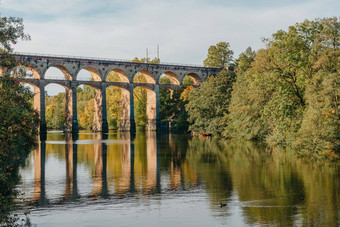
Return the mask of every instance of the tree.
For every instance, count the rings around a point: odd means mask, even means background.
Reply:
[[[326,72],[321,72],[314,76],[306,91],[306,99],[308,106],[304,114],[301,126],[298,132],[298,139],[296,140],[294,145],[300,149],[304,155],[305,155],[311,152],[319,154],[326,152],[331,154],[340,151],[340,73],[333,73],[329,74]]]
[[[240,54],[238,59],[235,62],[237,66],[238,73],[242,73],[249,69],[251,67],[251,63],[255,60],[255,55],[256,57],[255,51],[253,51],[251,47],[248,47],[244,52]]]
[[[229,109],[229,116],[228,127],[223,134],[229,137],[239,137],[249,139],[264,139],[272,145],[277,144],[288,146],[295,146],[301,150],[307,149],[310,154],[314,152],[320,154],[324,151],[338,151],[339,137],[334,135],[340,135],[339,126],[340,118],[338,114],[339,104],[337,91],[339,82],[340,32],[340,25],[339,18],[329,18],[317,19],[313,21],[306,20],[289,27],[288,31],[280,30],[272,35],[271,39],[265,39],[266,48],[257,51],[254,61],[249,65],[245,53],[242,58],[247,63],[244,69],[239,70]]]
[[[209,67],[223,68],[227,67],[230,62],[232,61],[233,51],[228,48],[230,48],[230,44],[227,42],[220,42],[215,45],[210,46],[208,50],[208,54],[206,59],[204,61],[204,66]]]
[[[146,59],[147,58],[143,58],[139,59],[138,57],[135,57],[132,61],[132,62],[139,63],[145,63],[154,64],[158,64],[160,63],[160,59],[155,57],[154,59],[150,60],[150,58]]]
[[[26,40],[30,37],[23,32],[24,28],[21,18],[7,17],[1,17],[0,20],[0,128],[1,132],[0,137],[0,199],[1,203],[0,210],[0,226],[10,226],[17,225],[18,218],[10,214],[14,208],[13,201],[16,194],[15,186],[19,180],[18,174],[19,164],[23,164],[29,152],[35,144],[36,137],[38,133],[38,126],[39,122],[38,113],[34,110],[30,100],[33,96],[31,92],[17,81],[14,77],[22,77],[21,71],[16,71],[15,69],[19,63],[11,56],[12,50],[11,45],[16,43],[19,39]]]
[[[189,117],[189,121],[191,124],[189,128],[191,131],[198,132],[207,132],[216,134],[220,135],[223,131],[226,126],[226,121],[228,113],[228,108],[231,97],[232,87],[234,82],[236,78],[234,73],[223,70],[214,77],[209,78],[209,80],[205,81],[201,86],[197,88],[192,90],[189,94],[188,104],[186,105],[186,109],[188,113]]]

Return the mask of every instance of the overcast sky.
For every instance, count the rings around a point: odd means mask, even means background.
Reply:
[[[249,46],[255,49],[263,47],[261,38],[268,37],[279,29],[286,30],[288,26],[307,19],[313,19],[320,17],[340,16],[340,0],[334,0],[256,0],[156,0],[95,0],[1,0],[0,11],[2,16],[14,16],[23,18],[26,30],[31,36],[32,40],[28,42],[19,42],[15,47],[15,51],[25,52],[112,58],[119,59],[132,59],[136,56],[145,58],[145,48],[156,49],[158,43],[160,47],[160,57],[162,62],[201,64],[206,57],[209,46],[221,41],[229,42],[235,58]],[[155,53],[151,57],[156,57]]]

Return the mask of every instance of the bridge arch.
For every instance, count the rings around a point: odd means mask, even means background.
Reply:
[[[44,72],[43,78],[46,79],[66,80],[70,81],[71,79],[72,81],[72,75],[68,69],[65,66],[61,65],[50,65]]]
[[[183,81],[188,77],[192,81],[193,85],[199,85],[202,81],[201,77],[197,74],[192,72],[187,73],[183,78],[182,77],[181,83],[183,86]]]
[[[105,74],[103,80],[103,81],[114,82],[123,82],[128,83],[130,82],[128,77],[124,70],[117,68],[110,68]],[[114,80],[117,78],[111,78],[116,76],[113,75],[113,73],[116,73],[120,80],[121,81]]]
[[[100,74],[98,70],[93,67],[85,66],[86,67],[81,67],[76,73],[74,80],[89,80],[89,81],[93,79],[93,81],[102,81],[101,75]],[[85,72],[87,71],[88,73]]]
[[[41,76],[40,75],[36,68],[24,65],[19,65],[12,69],[10,73],[14,78],[21,78],[20,77],[24,76],[23,78],[33,78],[39,80]],[[19,77],[19,74],[21,76]]]
[[[131,82],[136,83],[141,83],[156,84],[156,81],[154,77],[149,71],[144,70],[140,70],[133,76],[132,80],[134,80]]]
[[[163,73],[158,79],[158,83],[161,84],[165,84],[161,82],[161,78],[167,77],[168,79],[169,77],[169,82],[171,83],[165,83],[168,84],[180,85],[180,81],[178,76],[173,72],[169,71],[167,71]]]
[[[57,81],[50,81],[45,84],[44,91],[45,91],[44,98],[46,103],[45,110],[46,122],[47,128],[54,128],[66,131],[72,131],[72,118],[73,114],[72,103],[72,89],[68,87],[66,83],[61,83]],[[61,86],[65,89],[65,93],[60,91],[58,94],[54,94],[61,89],[60,88],[56,90],[55,85]],[[55,105],[57,104],[52,102],[55,101],[58,100],[59,105]],[[52,96],[47,94],[52,90]]]

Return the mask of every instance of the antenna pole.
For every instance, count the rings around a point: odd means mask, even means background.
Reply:
[[[147,64],[149,60],[148,59],[148,48],[146,48],[146,62]]]

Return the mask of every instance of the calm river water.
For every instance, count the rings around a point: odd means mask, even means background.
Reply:
[[[62,133],[47,133],[47,141],[41,141],[39,147],[30,154],[24,167],[20,169],[22,181],[17,188],[24,193],[18,200],[19,210],[29,210],[32,224],[36,226],[340,226],[340,165],[304,161],[283,152],[272,153],[251,143],[223,141],[207,138],[193,138],[181,135],[164,135],[158,136],[154,133],[139,133],[133,138],[128,134],[110,134],[103,138],[101,134],[80,133],[76,140]]]

